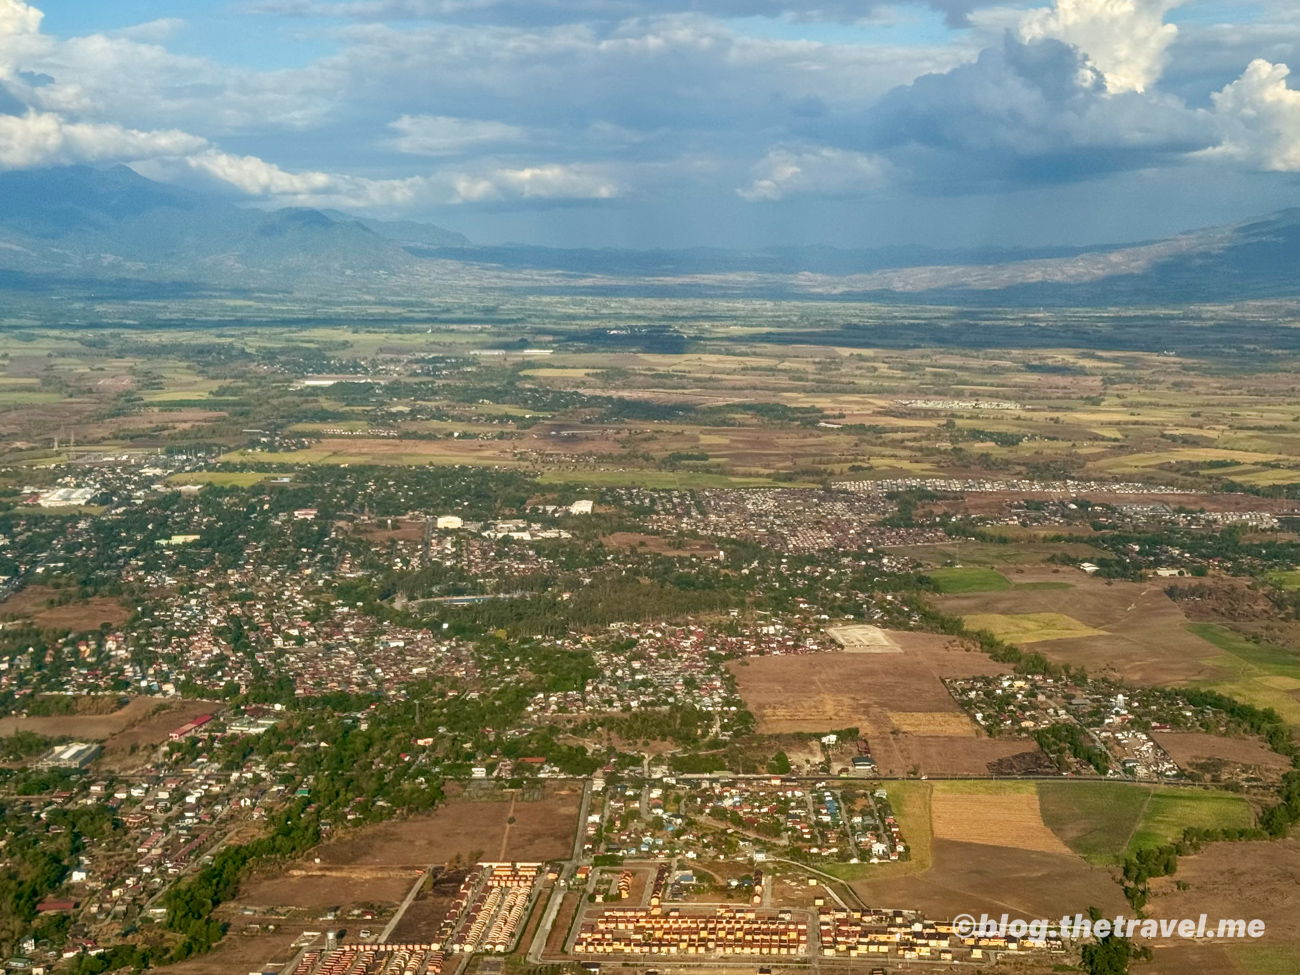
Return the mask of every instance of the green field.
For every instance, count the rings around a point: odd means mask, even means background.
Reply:
[[[1269,583],[1279,588],[1291,590],[1300,589],[1300,568],[1291,570],[1280,570],[1266,573],[1263,577]]]
[[[544,471],[537,480],[542,484],[568,484],[616,487],[621,486],[637,486],[647,488],[680,489],[741,487],[769,487],[778,486],[768,477],[749,477],[686,471],[681,472],[638,470],[595,470],[591,471]],[[807,487],[813,485],[803,482],[780,483],[780,487]]]
[[[200,471],[174,475],[168,478],[168,483],[179,484],[206,484],[247,487],[274,476],[285,476],[264,472],[253,471],[241,472]]]
[[[1226,947],[1232,960],[1242,971],[1251,975],[1300,975],[1300,957],[1292,947],[1280,945],[1256,944],[1234,944]]]
[[[926,573],[936,584],[940,592],[947,594],[959,594],[996,591],[1004,591],[1012,588],[1011,582],[999,572],[991,569],[975,567],[946,567],[930,570]]]
[[[1070,848],[1092,863],[1099,865],[1113,864],[1122,860],[1152,795],[1151,787],[1116,782],[1040,782],[1037,787],[1043,820]]]
[[[1206,792],[1189,789],[1158,789],[1153,792],[1137,828],[1128,844],[1129,854],[1141,848],[1166,844],[1178,840],[1186,827],[1218,828],[1223,827],[1249,827],[1255,824],[1254,810],[1244,798],[1226,793]]]
[[[1223,626],[1205,623],[1187,623],[1187,630],[1225,652],[1211,662],[1230,673],[1229,679],[1208,683],[1207,687],[1259,707],[1271,707],[1290,724],[1300,727],[1300,702],[1295,699],[1294,692],[1300,689],[1300,655],[1268,644],[1256,644]]]

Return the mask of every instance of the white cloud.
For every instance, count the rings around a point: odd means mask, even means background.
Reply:
[[[454,194],[449,202],[463,203],[510,199],[578,199],[595,200],[610,199],[620,195],[619,187],[609,176],[592,167],[580,165],[550,164],[521,168],[499,168],[480,174],[459,174],[452,178]]]
[[[495,121],[470,119],[438,115],[404,116],[389,124],[399,135],[392,140],[392,145],[400,151],[409,154],[436,156],[455,155],[484,144],[518,142],[525,141],[526,135],[522,128]]]
[[[20,116],[0,115],[0,168],[14,169],[75,163],[136,159],[152,156],[174,156],[202,150],[207,144],[206,140],[177,130],[144,132],[109,123],[69,122],[55,114],[30,111]]]
[[[1162,21],[1166,12],[1184,0],[1056,0],[1054,7],[1029,10],[1020,21],[1020,37],[1027,42],[1049,38],[1063,41],[1081,50],[1101,73],[1108,92],[1143,92],[1158,80],[1168,62],[1168,49],[1177,36],[1177,26]]]
[[[749,186],[738,189],[737,194],[749,202],[773,201],[797,194],[832,196],[869,192],[881,189],[888,181],[889,165],[878,156],[827,147],[813,147],[796,149],[774,148],[753,168],[755,176]]]
[[[1287,88],[1288,66],[1257,59],[1250,63],[1240,78],[1212,95],[1215,111],[1224,130],[1224,143],[1205,154],[1237,159],[1267,171],[1300,172],[1300,91]]]
[[[0,35],[33,34],[38,32],[43,15],[42,11],[18,0],[0,0]]]

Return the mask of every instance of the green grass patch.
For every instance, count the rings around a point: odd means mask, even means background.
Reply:
[[[674,488],[679,489],[741,487],[813,487],[812,482],[775,482],[769,478],[686,471],[615,470],[611,471],[550,471],[542,473],[537,480],[542,484],[568,484],[602,486],[635,486],[647,488]]]
[[[1045,824],[1073,850],[1095,865],[1110,865],[1122,861],[1153,791],[1151,787],[1115,782],[1041,782],[1037,784],[1041,812]]]
[[[1294,570],[1279,570],[1265,573],[1263,577],[1269,583],[1279,588],[1289,590],[1300,589],[1300,569]]]
[[[1144,847],[1160,846],[1178,840],[1186,827],[1215,828],[1254,826],[1255,821],[1254,810],[1242,796],[1189,789],[1157,789],[1153,793],[1140,822],[1128,845],[1128,853],[1131,854]]]
[[[1251,975],[1300,975],[1300,956],[1293,947],[1267,944],[1230,944],[1225,947],[1231,959],[1242,971]]]
[[[960,594],[1010,590],[1012,586],[1011,582],[1000,573],[992,569],[976,567],[944,567],[927,571],[926,575],[933,579],[941,592],[947,594]]]
[[[251,471],[247,472],[229,472],[201,471],[199,472],[189,472],[170,476],[167,482],[175,484],[206,484],[247,487],[258,483],[270,477],[284,475],[274,475],[268,472]]]
[[[1208,688],[1261,708],[1272,708],[1289,724],[1300,728],[1300,702],[1295,699],[1294,692],[1300,689],[1300,655],[1272,645],[1254,643],[1225,627],[1206,623],[1189,623],[1185,626],[1192,633],[1225,652],[1220,656],[1212,658],[1210,662],[1228,672],[1229,678],[1203,684]]]

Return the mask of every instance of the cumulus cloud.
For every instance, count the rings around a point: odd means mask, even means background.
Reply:
[[[464,203],[505,200],[510,198],[535,199],[604,200],[619,196],[619,186],[608,176],[590,167],[575,165],[551,164],[514,169],[501,168],[478,174],[457,174],[452,179],[454,194],[449,202]]]
[[[773,148],[754,168],[754,178],[750,184],[735,191],[741,198],[751,202],[774,201],[794,195],[835,196],[852,195],[879,190],[887,184],[889,164],[877,156],[823,146],[802,148]]]
[[[1062,41],[1082,51],[1102,75],[1108,92],[1143,92],[1157,81],[1166,67],[1169,49],[1177,35],[1177,26],[1164,23],[1164,15],[1184,0],[1056,0],[1054,7],[1027,11],[1020,24],[1020,36],[1025,42],[1051,38]]]
[[[527,138],[523,128],[495,121],[470,119],[438,115],[411,116],[405,115],[389,125],[399,134],[392,140],[393,146],[403,153],[419,155],[438,156],[455,155],[486,144],[520,142]]]
[[[1240,160],[1266,171],[1300,172],[1300,92],[1287,87],[1288,66],[1257,59],[1250,63],[1241,77],[1212,95],[1213,104],[1224,131],[1224,141],[1208,154]]]
[[[22,115],[0,115],[0,168],[15,169],[43,166],[179,155],[199,151],[207,146],[206,140],[177,130],[144,132],[109,123],[69,122],[54,114],[30,111]]]
[[[19,0],[0,0],[0,36],[38,33],[43,17],[43,12]]]
[[[1066,181],[1102,172],[1142,166],[1213,145],[1218,135],[1206,114],[1191,111],[1179,101],[1156,93],[1108,93],[1100,78],[1090,73],[1085,55],[1056,39],[1022,43],[1008,36],[1000,47],[986,49],[975,62],[945,73],[927,76],[889,93],[867,113],[862,131],[868,148],[885,152],[895,162],[912,169],[917,179],[943,183],[953,190],[987,181],[1036,182]]]

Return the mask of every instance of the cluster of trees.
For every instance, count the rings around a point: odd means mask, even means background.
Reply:
[[[275,816],[270,834],[249,843],[224,847],[214,858],[212,862],[188,880],[173,887],[165,897],[166,927],[182,936],[173,949],[169,960],[176,961],[210,950],[224,934],[225,926],[211,916],[213,909],[234,895],[243,876],[254,862],[273,858],[286,859],[301,855],[320,841],[319,821],[316,814],[306,812],[306,802],[300,801]]]
[[[1034,738],[1044,753],[1053,757],[1064,770],[1070,766],[1067,758],[1086,762],[1102,775],[1106,775],[1110,767],[1110,758],[1106,751],[1092,742],[1084,730],[1076,724],[1062,722],[1035,730]]]

